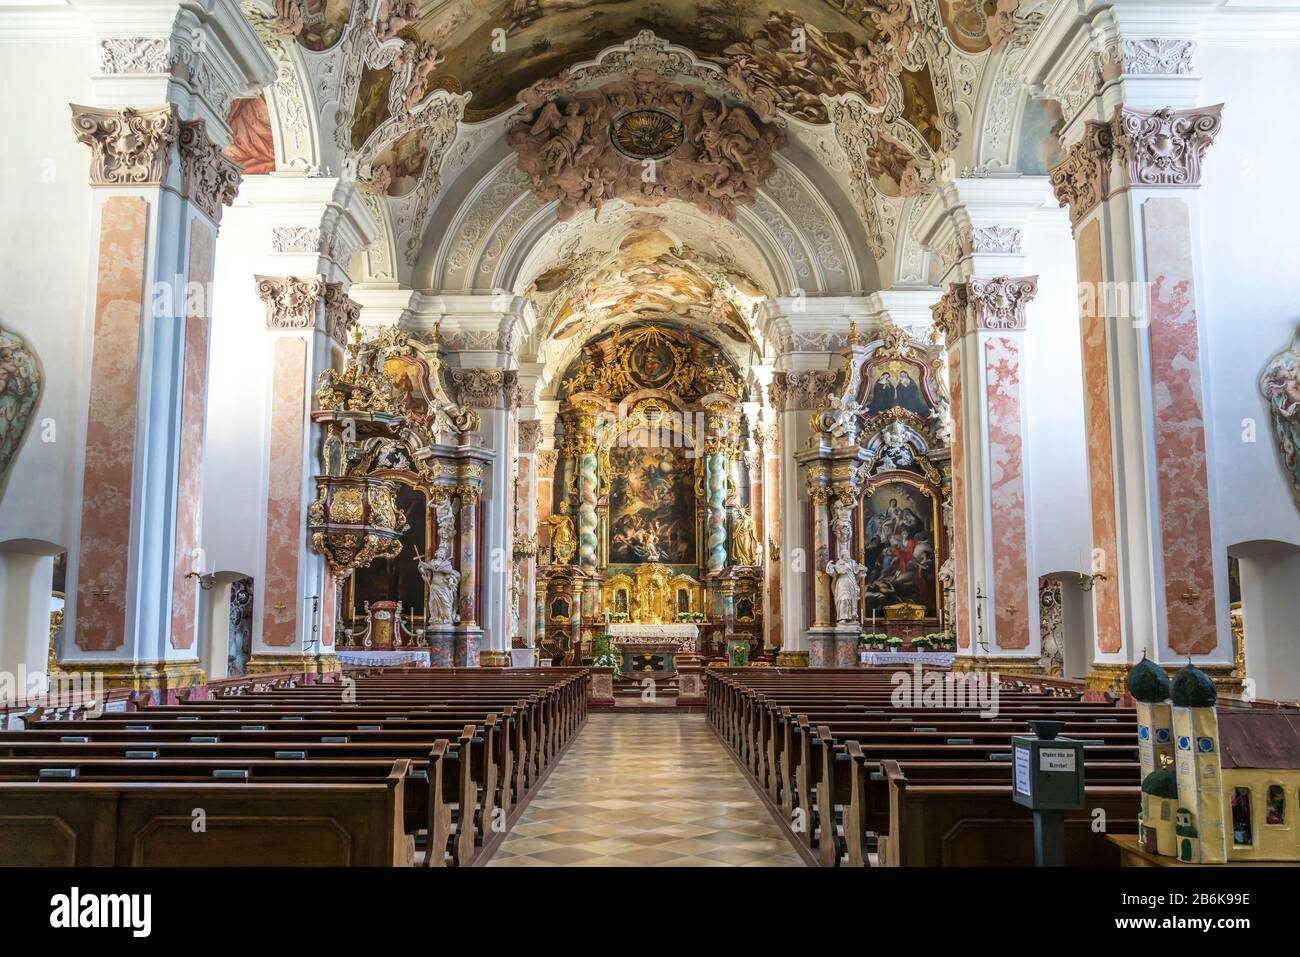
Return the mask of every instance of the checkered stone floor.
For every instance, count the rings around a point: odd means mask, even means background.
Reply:
[[[774,822],[738,768],[711,731],[703,714],[595,713],[490,859],[487,866],[803,866],[802,860]]]

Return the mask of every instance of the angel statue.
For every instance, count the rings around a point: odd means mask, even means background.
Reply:
[[[571,563],[576,547],[576,536],[572,519],[568,515],[569,508],[567,500],[562,500],[560,506],[560,514],[550,517],[548,521],[551,526],[551,544],[553,561],[557,564],[566,565]]]
[[[833,438],[842,439],[848,444],[852,444],[856,439],[858,427],[857,417],[863,408],[857,401],[851,398],[840,397],[832,394],[828,396],[828,406],[819,413],[818,424],[821,431],[829,433]]]

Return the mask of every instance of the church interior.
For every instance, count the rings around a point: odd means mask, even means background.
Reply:
[[[1300,237],[1300,195],[1288,158],[1300,143],[1300,4],[1275,0],[782,0],[18,0],[0,5],[0,101],[6,126],[0,310],[0,863],[7,866],[754,867],[1213,866],[1300,861]]]

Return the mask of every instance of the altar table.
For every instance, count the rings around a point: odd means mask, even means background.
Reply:
[[[683,649],[695,650],[698,637],[698,626],[690,623],[667,623],[663,624],[633,623],[610,623],[605,630],[611,639],[611,643],[619,647],[631,646],[643,643],[667,643]]]
[[[410,649],[378,650],[363,649],[355,650],[338,649],[337,656],[341,664],[357,667],[398,667],[410,664],[425,668],[431,667],[430,649],[426,648],[414,648]]]
[[[946,668],[950,668],[955,660],[956,652],[880,651],[860,651],[859,656],[861,664],[881,666],[919,664]]]

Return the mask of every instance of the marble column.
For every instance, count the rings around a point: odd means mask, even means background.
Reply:
[[[787,667],[807,666],[810,658],[809,629],[825,619],[816,615],[816,553],[810,551],[808,543],[814,539],[813,508],[802,471],[791,453],[805,445],[809,437],[808,416],[834,384],[836,372],[828,368],[777,370],[767,391],[776,417],[774,445],[784,451],[778,461],[778,480],[782,538],[779,569],[782,642],[777,664]]]
[[[102,72],[94,87],[98,106],[71,105],[73,135],[90,150],[89,179],[93,192],[91,270],[93,289],[85,348],[90,357],[81,470],[79,538],[69,555],[64,668],[102,672],[107,684],[168,689],[203,681],[199,660],[199,574],[210,572],[199,542],[213,263],[218,224],[240,181],[240,169],[221,155],[231,133],[223,120],[231,98],[250,94],[273,77],[273,65],[233,3],[221,2],[205,7],[129,2],[114,12],[87,10],[91,30],[100,38]],[[133,57],[131,50],[169,50],[170,57]],[[123,16],[132,23],[133,39],[120,37]]]
[[[1062,206],[1068,205],[1078,255],[1092,527],[1095,642],[1088,686],[1096,692],[1121,688],[1127,668],[1144,654],[1170,667],[1189,658],[1218,680],[1227,680],[1235,664],[1227,597],[1227,554],[1213,509],[1212,438],[1204,389],[1205,335],[1202,323],[1207,268],[1201,261],[1197,197],[1203,161],[1220,128],[1222,105],[1201,105],[1194,61],[1196,36],[1208,11],[1200,5],[1172,5],[1155,16],[1148,5],[1127,1],[1115,3],[1095,25],[1063,17],[1030,52],[1022,72],[1048,94],[1074,87],[1065,102],[1064,157],[1051,171],[1051,183]],[[1045,54],[1045,44],[1072,48],[1082,82],[1071,78]]]
[[[480,494],[477,486],[461,486],[456,490],[460,499],[459,518],[459,555],[458,568],[461,574],[458,598],[459,623],[456,630],[455,649],[455,666],[460,667],[477,667],[480,663],[480,646],[484,631],[479,625],[479,586],[478,571],[480,567],[478,544]]]

